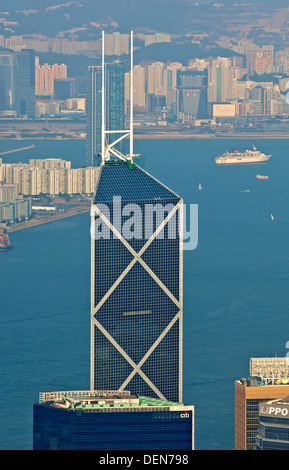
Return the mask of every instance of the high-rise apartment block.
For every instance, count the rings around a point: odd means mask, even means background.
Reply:
[[[172,191],[136,165],[128,161],[109,160],[101,165],[92,207],[91,292],[91,389],[129,390],[136,394],[178,402],[182,401],[182,245],[180,232],[182,225],[182,199]],[[133,220],[127,220],[132,210],[134,214]]]
[[[286,358],[251,358],[250,363],[250,376],[246,379],[243,378],[235,382],[235,450],[254,450],[256,446],[256,437],[258,433],[259,417],[259,404],[271,400],[285,398],[289,395],[289,366]]]
[[[40,394],[40,400],[33,408],[33,450],[139,450],[192,450],[194,446],[194,407],[172,402],[140,396],[131,395],[129,391],[72,391],[68,392],[53,392]],[[188,463],[185,456],[184,464]],[[121,463],[125,462],[122,456]]]
[[[211,65],[209,69],[208,86],[208,102],[214,102],[224,103],[233,98],[232,89],[233,91],[233,73],[230,59],[224,58],[219,58],[212,61]]]
[[[156,34],[152,34],[144,35],[145,45],[146,46],[148,46],[152,44],[164,42],[171,42],[171,37],[169,34],[163,33],[154,33]]]
[[[54,80],[60,78],[67,78],[67,64],[54,64],[51,66],[47,64],[40,65],[36,63],[35,68],[35,93],[38,95],[44,94],[53,95],[54,93]]]
[[[118,32],[113,32],[115,33],[105,35],[105,54],[108,55],[114,55],[118,56],[124,54],[128,54],[129,50],[129,34],[122,34]]]
[[[100,66],[90,66],[88,72],[87,114],[87,128],[86,151],[86,162],[89,167],[99,163],[98,157],[101,152],[101,120],[102,98],[101,89],[102,91],[102,72]],[[107,130],[119,130],[124,128],[124,66],[119,62],[108,64],[105,65],[105,97],[106,107],[105,122]],[[123,140],[115,146],[119,151],[123,151]]]
[[[71,162],[60,159],[52,159],[33,159],[29,160],[29,164],[0,164],[0,182],[8,184],[10,186],[17,186],[17,191],[21,194],[27,196],[69,194],[67,195],[82,194],[93,194],[98,173],[98,167],[76,168],[71,168]]]

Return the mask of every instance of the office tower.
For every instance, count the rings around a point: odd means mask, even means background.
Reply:
[[[21,117],[35,118],[35,51],[31,50],[22,50],[21,52],[17,52],[16,54],[18,62],[18,116]]]
[[[149,94],[148,93],[147,101],[147,105],[148,113],[151,114],[158,114],[165,110],[166,104],[166,96],[161,95]]]
[[[246,379],[242,378],[235,382],[235,450],[254,450],[256,443],[256,437],[258,432],[259,410],[259,403],[275,399],[286,398],[289,394],[289,387],[288,383],[289,373],[289,366],[286,358],[251,358],[250,363],[250,376]]]
[[[179,119],[186,119],[190,121],[192,119],[207,119],[208,115],[208,71],[206,70],[202,71],[190,70],[185,71],[181,70],[177,72],[177,110]]]
[[[72,78],[58,78],[54,79],[54,98],[57,100],[66,100],[72,98],[76,96],[76,87],[75,80]]]
[[[117,62],[106,65],[105,92],[106,90],[106,129],[111,131],[124,129],[124,68],[122,63]],[[124,142],[122,139],[115,147],[118,151],[123,152],[124,146]],[[120,134],[116,134],[108,137],[108,143],[111,143],[122,135]]]
[[[256,439],[256,450],[289,450],[289,397],[285,399],[279,399],[266,402],[259,405],[259,420],[258,433]]]
[[[16,117],[17,115],[18,100],[17,93],[17,82],[18,66],[17,57],[13,53],[2,51],[0,54],[0,116],[9,116]]]
[[[87,166],[94,166],[97,162],[97,155],[101,153],[101,98],[102,76],[101,66],[90,66],[88,70],[88,81],[87,104],[87,126],[86,133],[87,131],[86,142],[86,162]]]
[[[263,86],[255,86],[250,92],[250,107],[251,109],[250,114],[253,115],[263,115],[268,114],[268,95],[269,93],[267,89],[262,87]]]
[[[102,99],[101,95],[102,83],[102,70],[100,66],[90,66],[88,72],[87,114],[87,128],[86,151],[86,160],[87,166],[92,166],[99,163],[98,155],[101,153],[101,107]],[[112,130],[123,129],[124,125],[124,70],[123,66],[119,61],[111,64],[107,64],[105,68],[105,79],[106,85],[105,90],[106,112],[106,130]],[[123,151],[123,142],[119,142],[116,148],[120,151]]]
[[[116,160],[108,160],[101,165],[94,198],[92,217],[92,226],[102,226],[105,234],[100,237],[93,231],[91,256],[92,264],[91,366],[91,389],[100,389],[129,390],[133,393],[176,401],[182,401],[182,262],[181,239],[179,232],[181,221],[182,199],[138,166],[128,161]],[[135,210],[134,223],[135,233],[126,232],[130,222],[127,219],[130,210]],[[99,212],[97,207],[106,207]]]
[[[136,397],[129,392],[109,391],[72,391],[68,392],[54,392],[40,394],[39,402],[33,406],[33,450],[157,450],[192,450],[194,446],[194,407],[142,396]]]
[[[133,63],[131,55],[131,109],[129,130],[106,131],[104,123],[106,101],[102,99],[102,159],[91,211],[91,390],[129,390],[134,394],[180,402],[182,398],[182,216],[183,202],[181,198],[134,163],[133,140]],[[129,136],[129,154],[125,156],[114,147],[119,138],[109,144],[104,140],[107,135],[115,139],[115,133],[121,133],[121,140]],[[104,75],[104,52],[101,69]]]

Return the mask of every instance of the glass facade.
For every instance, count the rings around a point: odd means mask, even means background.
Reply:
[[[278,399],[265,402],[259,406],[259,422],[258,433],[256,439],[256,450],[289,450],[289,408],[288,397],[284,399]]]
[[[90,66],[88,72],[87,109],[87,129],[86,152],[86,160],[87,166],[99,165],[100,160],[98,156],[102,152],[101,143],[102,97],[101,93],[102,87],[102,70],[101,66]],[[106,64],[105,69],[105,88],[106,130],[124,130],[124,67],[120,62],[110,64]],[[113,137],[109,135],[107,139],[109,143],[121,136],[117,134],[113,134]],[[114,147],[123,153],[123,140]]]
[[[177,402],[181,401],[182,367],[182,260],[180,250],[179,223],[182,199],[136,165],[132,167],[126,162],[106,162],[101,168],[95,195],[95,204],[103,213],[92,217],[92,222],[97,224],[97,231],[101,227],[103,234],[96,233],[92,245],[92,328],[91,389],[129,390],[133,393],[170,400]]]
[[[26,116],[29,118],[35,118],[35,50],[23,50],[17,54],[18,66],[18,116]]]
[[[101,153],[101,114],[102,110],[101,101],[102,73],[100,66],[90,66],[88,72],[87,108],[87,126],[86,149],[86,160],[87,166],[94,166],[96,162],[96,155]]]
[[[197,119],[208,119],[208,71],[197,71],[194,70],[190,71],[177,71],[178,105],[178,112],[185,115],[189,115]]]
[[[2,52],[0,54],[0,115],[6,115],[17,116],[17,105],[18,101],[17,92],[17,86],[18,64],[16,56],[14,54]]]
[[[269,417],[262,417],[260,420],[258,434],[256,440],[256,450],[289,450],[289,419],[285,420],[282,417],[281,419]]]
[[[46,404],[36,404],[33,409],[33,450],[152,450],[192,450],[193,414],[191,410],[184,413],[181,409],[177,411],[172,411],[158,407],[154,409],[131,407],[124,408],[116,407],[112,412],[110,408],[104,408],[97,411],[80,409],[72,410],[58,409]]]

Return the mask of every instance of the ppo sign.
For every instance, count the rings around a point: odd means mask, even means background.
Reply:
[[[268,410],[268,414],[271,415],[280,416],[280,415],[285,417],[286,416],[287,416],[289,412],[288,408],[274,407],[269,407]]]

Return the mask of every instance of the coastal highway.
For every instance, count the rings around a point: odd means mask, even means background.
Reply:
[[[92,206],[88,203],[86,204],[81,204],[77,206],[66,210],[66,212],[58,212],[55,214],[50,214],[40,215],[31,219],[27,221],[18,223],[9,227],[8,232],[10,233],[33,227],[44,224],[49,223],[66,218],[89,212]]]

